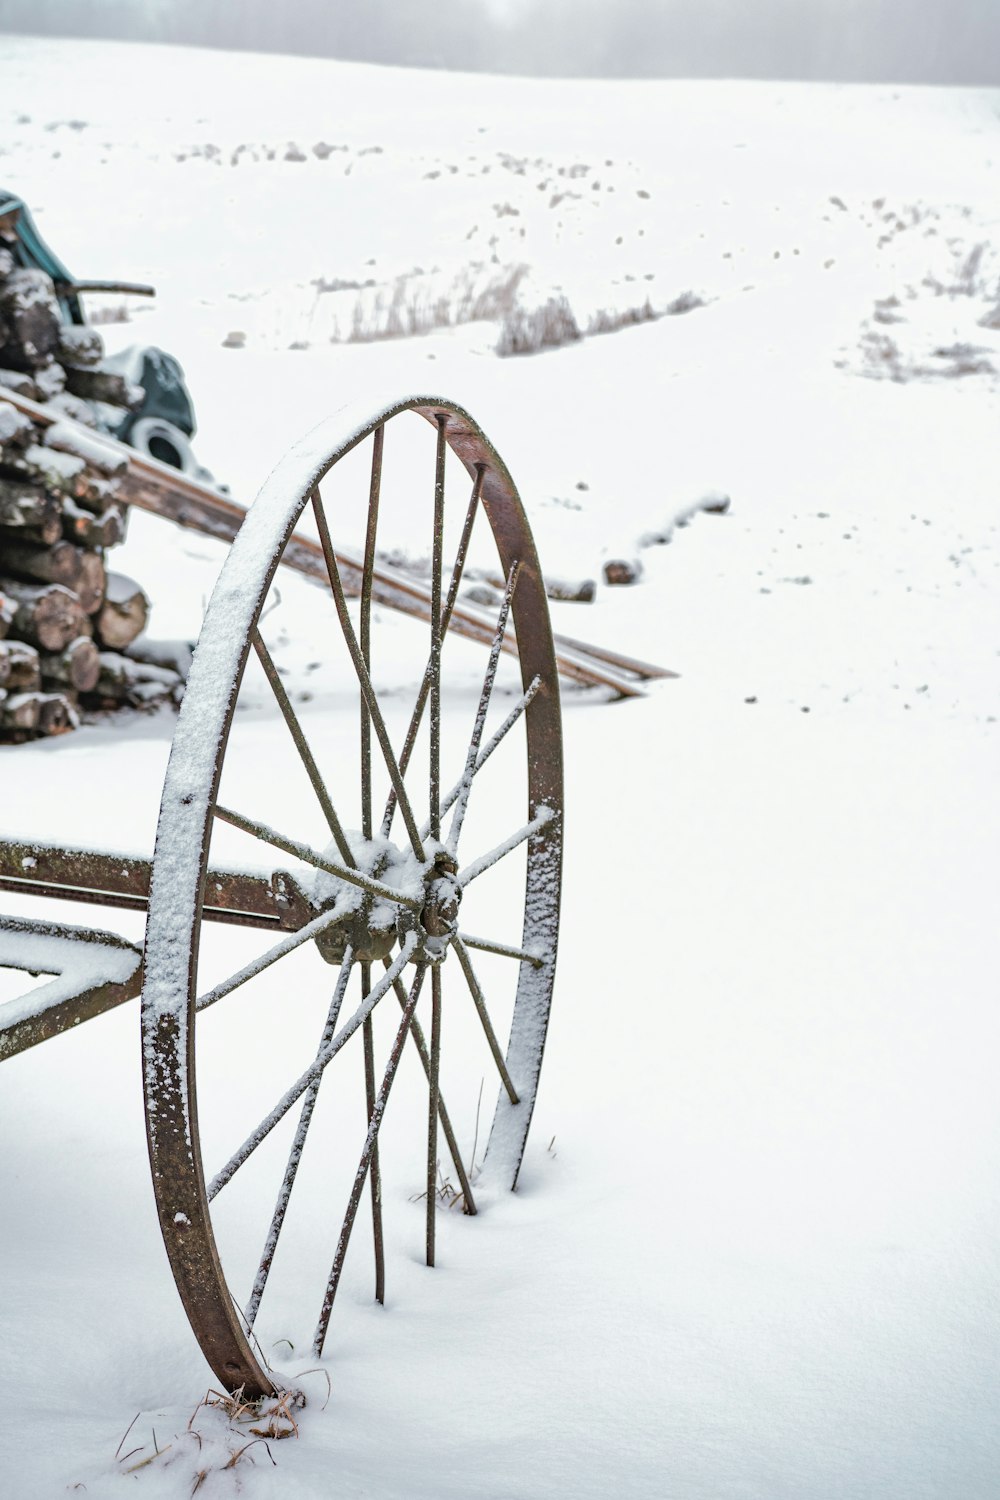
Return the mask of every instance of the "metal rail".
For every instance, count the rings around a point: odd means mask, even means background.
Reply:
[[[152,864],[151,860],[112,852],[68,848],[34,841],[12,842],[0,841],[0,890],[143,912],[147,910]],[[278,870],[269,876],[209,868],[206,879],[204,918],[209,921],[267,929],[298,930],[316,912],[290,873]]]
[[[233,541],[246,516],[246,509],[236,501],[103,433],[99,440],[121,455],[129,465],[120,480],[122,498],[128,503],[219,540]],[[664,668],[568,637],[554,636],[559,675],[587,686],[602,686],[622,697],[643,696],[636,682],[678,675]],[[426,621],[431,617],[431,587],[383,563],[372,570],[372,599],[378,603]],[[321,544],[296,532],[286,547],[282,561],[287,566],[326,586],[328,573]],[[494,623],[488,615],[466,604],[455,604],[450,628],[487,646],[492,640]],[[67,416],[1,387],[0,397],[35,421],[49,426],[58,422],[80,427]],[[334,551],[346,592],[360,595],[364,569],[362,558],[338,548]],[[512,655],[518,654],[513,632],[501,649]]]

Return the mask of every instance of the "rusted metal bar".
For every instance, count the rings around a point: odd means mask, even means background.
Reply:
[[[467,951],[457,934],[453,940],[453,946],[466,980],[489,1047],[497,1067],[501,1080],[511,1102],[516,1105],[519,1101],[516,1090],[507,1068],[505,1059],[490,1018],[482,990]]]
[[[280,1188],[249,1300],[244,1311],[244,1317],[248,1328],[252,1329],[266,1285],[297,1174],[322,1080],[322,1075],[311,1083],[307,1090],[286,1165],[284,1177]],[[331,1002],[320,1043],[320,1050],[327,1045],[333,1037],[352,968],[352,955],[349,949],[345,956]]]
[[[440,1078],[442,988],[440,966],[431,970],[432,996],[429,1088],[428,1113],[426,1210],[426,1264],[431,1268],[436,1263],[437,1153]]]
[[[422,863],[426,856],[402,777],[377,700],[346,605],[345,591],[336,552],[333,547],[320,495],[318,489],[313,492],[312,505],[321,540],[327,578],[332,592],[341,627],[382,753],[414,853]]]
[[[480,856],[459,872],[456,878],[459,886],[464,889],[474,880],[534,834],[539,832],[557,816],[553,810],[546,806],[542,806],[531,821],[494,848]]]
[[[471,1217],[477,1215],[477,1207],[443,1095],[439,1085],[438,1098],[438,1117],[448,1145],[454,1167],[462,1190],[463,1212]],[[410,1026],[410,1034],[420,1058],[424,1073],[429,1085],[431,1073],[430,1055],[424,1035],[418,1019],[413,1015]],[[405,1010],[407,1003],[407,994],[401,980],[397,976],[393,985],[400,1007]],[[389,960],[383,960],[387,965]]]
[[[516,561],[511,567],[497,624],[495,636],[487,666],[462,778],[448,837],[447,847],[452,855],[456,853],[477,763],[481,740],[491,696],[509,612],[520,566]]]
[[[380,426],[373,435],[373,447],[360,612],[360,648],[366,671],[371,675],[371,606],[384,445],[384,426]],[[370,840],[372,836],[371,754],[371,716],[363,691],[359,693],[362,814],[362,832],[365,839]]]
[[[258,1124],[224,1166],[206,1186],[209,1202],[220,1192],[312,1083],[320,1078],[326,1068],[348,1040],[360,1028],[409,961],[417,945],[415,937],[409,933],[390,967],[359,1008],[327,1045],[321,1048],[311,1066],[285,1093],[268,1114]]]
[[[371,675],[371,601],[382,474],[385,428],[380,425],[373,435],[369,498],[360,609],[360,648],[366,671]],[[381,1306],[385,1300],[385,1263],[379,1147],[376,1139],[373,1147],[369,1173],[375,1274],[375,1299]],[[365,840],[372,838],[371,746],[371,714],[363,692],[359,692],[362,831]],[[373,1019],[369,1016],[363,1026],[363,1046],[367,1119],[370,1125],[376,1103]],[[371,964],[362,960],[360,967],[362,996],[367,997],[371,989]]]
[[[516,947],[479,937],[475,937],[463,932],[458,935],[466,948],[470,948],[505,957],[527,962],[534,967],[541,967],[544,961],[541,957]]]
[[[330,927],[336,925],[339,919],[334,910],[319,913],[295,931],[287,934],[271,947],[209,990],[198,996],[195,1009],[199,1013],[222,1000],[242,985],[257,977],[267,969],[310,940],[319,937]]]
[[[464,569],[472,528],[479,505],[485,469],[483,463],[477,463],[475,480],[451,574],[447,597],[441,616],[441,639],[443,643],[448,631]],[[431,661],[428,662],[411,716],[399,762],[401,774],[405,776],[418,734],[431,683]],[[382,836],[387,838],[390,832],[396,803],[395,791],[390,789],[382,824]]]
[[[369,877],[355,867],[342,866],[326,858],[302,843],[286,836],[264,824],[217,804],[213,812],[219,819],[303,861],[375,896],[419,911],[422,904],[421,899],[407,896],[375,879]]]
[[[254,648],[292,737],[342,859],[350,867],[355,866],[355,860],[319,769],[280,677],[259,631],[255,629],[252,636]]]
[[[431,591],[430,632],[429,809],[430,837],[437,841],[440,836],[441,659],[442,638],[441,619],[445,485],[445,464],[447,452],[446,429],[446,413],[438,417],[433,508],[432,578]]]
[[[367,1137],[355,1178],[323,1299],[313,1342],[313,1354],[321,1358],[328,1328],[329,1321],[358,1207],[388,1098],[420,993],[426,966],[421,964],[417,970],[385,1071],[382,1085],[372,1110]]]
[[[36,842],[0,841],[0,889],[144,912],[147,908],[152,861],[134,856],[76,848],[67,848]],[[297,929],[315,913],[294,878],[287,871],[276,871],[269,876],[210,868],[206,879],[205,920],[264,928]]]
[[[473,770],[473,777],[477,774],[521,716],[526,710],[541,687],[541,678],[536,675],[525,692],[487,743],[479,752]],[[464,778],[453,786],[442,804],[442,814],[450,809],[461,794],[464,783]]]

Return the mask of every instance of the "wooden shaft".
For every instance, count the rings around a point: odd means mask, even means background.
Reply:
[[[183,526],[223,540],[234,540],[246,513],[243,506],[173,468],[141,454],[110,436],[83,434],[126,461],[127,466],[120,483],[119,498]],[[556,635],[556,659],[560,674],[589,686],[605,686],[622,696],[638,696],[642,693],[622,668],[603,661],[582,642],[576,641],[567,649]],[[384,566],[374,569],[372,595],[374,601],[425,620],[430,619],[431,588],[394,569]],[[296,532],[290,540],[281,559],[285,565],[326,584],[328,576],[320,543]],[[463,605],[455,605],[450,627],[462,635],[490,644],[495,626],[489,617]],[[58,421],[67,429],[75,425],[63,414],[50,412],[45,406],[1,387],[0,398],[37,422],[49,425]],[[359,594],[363,570],[362,559],[338,550],[336,555],[346,593]],[[516,641],[506,638],[503,651],[517,655]]]

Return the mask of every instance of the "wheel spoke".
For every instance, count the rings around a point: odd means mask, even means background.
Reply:
[[[473,771],[473,777],[479,772],[507,734],[513,727],[529,705],[541,687],[541,678],[537,675],[491,738],[479,753]],[[451,790],[442,802],[442,814],[451,809],[460,794],[464,781],[464,777]]]
[[[465,947],[530,963],[533,967],[541,967],[545,960],[538,955],[513,946],[474,936],[464,932],[459,935]]]
[[[435,1263],[437,1148],[441,1030],[441,975],[440,966],[435,966],[432,971],[432,1007],[428,1123],[426,1208],[426,1264],[432,1268]]]
[[[320,914],[295,932],[289,934],[271,948],[196,1000],[196,1010],[200,1012],[208,1008],[297,948],[340,920],[345,914],[336,907]]]
[[[422,863],[425,857],[424,849],[387,731],[347,608],[346,598],[324,511],[318,490],[313,490],[312,502],[327,569],[342,630],[361,688],[392,784],[396,792],[400,808],[414,852]]]
[[[370,678],[371,666],[370,633],[372,581],[374,567],[385,426],[380,426],[374,434],[367,528],[360,601],[360,644],[362,659]],[[362,818],[362,831],[365,839],[371,839],[371,717],[363,691],[360,696]]]
[[[244,1311],[244,1318],[248,1329],[252,1329],[266,1285],[288,1206],[322,1080],[318,1078],[311,1083],[306,1091],[303,1105],[249,1300]],[[352,954],[348,947],[342,964],[324,1027],[317,1056],[327,1046],[334,1033],[351,972]]]
[[[381,1208],[381,1186],[378,1141],[373,1144],[369,1176],[371,1195],[373,1246],[375,1270],[375,1300],[380,1304],[384,1304],[385,1288],[384,1241]],[[363,1045],[365,1070],[366,1118],[370,1123],[373,1116],[376,1101],[375,1088],[374,1040],[372,1020],[370,1016],[363,1024]],[[370,991],[371,965],[365,962],[362,966],[362,992],[365,997]]]
[[[468,953],[461,939],[456,934],[451,943],[457,955],[483,1028],[489,1046],[505,1089],[512,1104],[516,1105],[519,1101],[518,1095],[509,1074],[504,1056],[499,1044],[489,1016],[484,997]]]
[[[317,1358],[322,1355],[331,1312],[369,1165],[376,1147],[379,1130],[389,1094],[422,984],[427,965],[420,965],[417,970],[390,1055],[381,1087],[372,1110],[365,1144],[357,1171],[324,1296],[313,1344],[313,1351]]]
[[[301,860],[375,896],[392,901],[416,911],[422,910],[423,900],[419,897],[410,897],[354,868],[339,865],[299,841],[290,838],[264,824],[217,804],[213,812],[223,821]]]
[[[458,874],[457,881],[462,890],[486,870],[503,858],[523,842],[545,827],[555,816],[554,810],[543,805],[532,820],[503,842],[474,861]]]
[[[457,551],[441,621],[442,645],[448,630],[464,568],[471,534],[480,499],[485,471],[485,465],[476,464],[476,476]],[[428,662],[415,704],[399,761],[401,773],[405,776],[417,737],[430,687],[431,674]],[[383,838],[389,836],[396,804],[394,789],[388,797],[381,830]]]
[[[384,425],[374,433],[365,548],[360,600],[360,649],[366,671],[371,677],[371,600],[377,533],[384,441]],[[376,1301],[383,1305],[385,1293],[385,1265],[381,1202],[381,1183],[378,1141],[373,1147],[369,1178],[371,1199]],[[371,717],[365,695],[360,693],[360,747],[362,834],[367,841],[372,838]],[[365,1078],[366,1117],[370,1122],[375,1104],[374,1039],[372,1021],[370,1016],[363,1025],[363,1043]],[[365,961],[361,965],[361,984],[363,998],[369,994],[371,986],[371,965]]]
[[[433,522],[431,598],[429,799],[429,816],[431,836],[436,841],[440,838],[440,749],[441,727],[441,601],[446,443],[446,416],[440,413],[437,418],[437,432]]]
[[[361,1025],[390,987],[394,978],[401,972],[416,946],[416,936],[407,934],[402,947],[384,976],[350,1019],[318,1054],[310,1066],[281,1098],[208,1185],[207,1194],[210,1202],[231,1179],[314,1080],[318,1080],[333,1058]]]
[[[468,1216],[476,1216],[477,1210],[471,1187],[445,1103],[439,1087],[438,1102],[438,1115],[462,1190],[463,1210]],[[410,1034],[418,1052],[428,1083],[430,1082],[430,1056],[421,1026],[415,1015],[411,1021]],[[394,981],[394,989],[401,1007],[405,1007],[407,1000],[406,990],[399,978]]]
[[[521,563],[515,561],[511,567],[486,670],[464,770],[453,816],[447,846],[450,853],[455,855],[467,807],[483,732],[511,603]]]
[[[348,866],[354,867],[355,860],[316,763],[276,668],[259,632],[255,628],[252,639],[254,647],[313,787],[340,855]]]
[[[441,620],[442,639],[448,631],[464,568],[472,529],[481,495],[486,465],[476,464],[476,476],[453,567],[446,600]]]

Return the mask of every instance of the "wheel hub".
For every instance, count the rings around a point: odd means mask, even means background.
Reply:
[[[433,964],[441,963],[457,930],[461,896],[455,859],[439,845],[422,866],[412,854],[383,839],[369,840],[348,836],[358,870],[400,891],[401,896],[421,900],[420,910],[369,894],[335,874],[318,870],[309,895],[313,915],[339,912],[338,918],[316,935],[314,942],[327,963],[341,965],[349,946],[356,962],[384,961],[408,933],[418,937],[410,961]],[[331,860],[340,860],[334,845],[326,852]]]
[[[457,929],[459,908],[461,901],[461,890],[455,878],[457,866],[451,855],[445,849],[439,849],[435,854],[425,878],[425,904],[421,912],[419,925],[420,947],[414,956],[425,962],[440,963],[446,956],[448,946]]]

